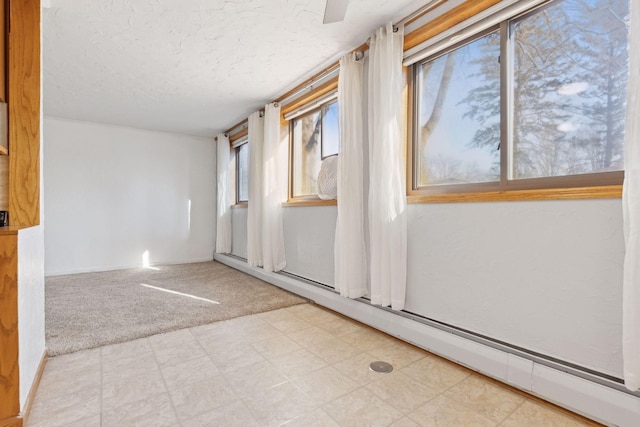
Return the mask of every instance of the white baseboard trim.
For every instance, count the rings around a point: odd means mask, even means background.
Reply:
[[[22,408],[21,416],[23,419],[24,425],[26,425],[29,416],[35,399],[36,393],[40,384],[47,360],[47,350],[45,349],[43,353],[39,364],[33,380],[26,400]]]
[[[368,325],[479,372],[599,422],[609,425],[636,427],[640,418],[640,397],[546,366],[536,362],[442,330],[377,307],[342,297],[336,293],[291,277],[275,273],[268,273],[260,268],[250,267],[246,262],[230,256],[215,253],[214,260],[249,274],[274,285],[307,298],[318,304]]]
[[[94,272],[110,271],[135,268],[140,268],[142,267],[140,263],[134,264],[119,265],[105,266],[98,266],[86,267],[75,269],[54,271],[52,272],[45,271],[45,277],[85,273]],[[155,262],[151,264],[151,267],[155,266],[184,264],[213,261],[211,256],[207,258],[188,259],[184,260],[161,261]]]

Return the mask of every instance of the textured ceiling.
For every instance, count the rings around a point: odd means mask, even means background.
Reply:
[[[378,27],[388,21],[402,18],[420,7],[427,0],[351,0],[343,23],[323,25],[324,0],[50,0],[43,11],[44,115],[202,136],[214,136],[337,59],[345,52],[357,47]]]

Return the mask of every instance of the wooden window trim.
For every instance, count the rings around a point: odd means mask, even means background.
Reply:
[[[321,85],[304,95],[298,98],[291,103],[287,105],[282,107],[281,112],[281,120],[288,122],[284,119],[284,115],[289,113],[319,98],[332,91],[337,90],[338,86],[338,77],[334,77],[334,78]]]
[[[444,13],[408,34],[404,35],[403,50],[406,51],[464,21],[498,3],[503,0],[467,0],[467,1]]]
[[[492,191],[486,192],[447,193],[439,194],[410,194],[407,198],[408,204],[439,203],[470,202],[522,201],[549,200],[603,199],[621,198],[622,194],[622,185],[603,186],[545,189],[521,190]]]
[[[242,138],[243,137],[248,136],[248,127],[245,128],[239,131],[234,134],[232,134],[229,136],[229,140],[230,144],[232,144],[237,140]]]
[[[411,204],[431,203],[478,202],[505,201],[598,199],[622,198],[623,171],[596,173],[585,175],[564,176],[517,180],[510,180],[506,183],[481,184],[463,184],[457,188],[441,186],[415,188],[416,173],[414,153],[415,143],[414,114],[417,108],[414,90],[414,70],[422,61],[405,68],[408,89],[406,122],[407,128],[406,138],[407,158],[406,168],[407,202]],[[405,36],[404,43],[405,51],[454,26],[496,4],[502,0],[467,0],[466,2],[441,15]]]
[[[298,207],[321,206],[337,206],[337,200],[323,200],[316,196],[299,196],[301,197],[291,198],[282,204],[283,207]]]

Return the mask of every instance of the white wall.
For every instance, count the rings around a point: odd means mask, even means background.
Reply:
[[[432,318],[608,374],[622,377],[621,333],[623,240],[621,203],[619,199],[602,200],[540,201],[521,202],[409,205],[409,246],[407,304],[405,310]]]
[[[331,286],[335,285],[334,274],[334,253],[335,231],[337,216],[337,206],[322,206],[320,207],[288,207],[284,209],[283,216],[285,239],[285,251],[288,262],[284,271]]]
[[[44,227],[42,225],[18,231],[18,323],[19,345],[20,387],[20,397],[21,411],[24,408],[45,350],[45,320],[44,297]]]
[[[144,253],[148,251],[151,264],[194,262],[213,259],[215,208],[215,149],[210,139],[46,117],[44,123],[45,182],[44,192],[47,209],[45,224],[45,275],[53,275],[141,266]]]
[[[248,209],[244,208],[231,208],[232,220],[232,249],[231,253],[236,256],[246,259],[247,257],[247,231]]]
[[[334,261],[333,257],[337,211],[336,206],[323,206],[321,207],[288,207],[283,210],[283,222],[285,226],[285,252],[287,256],[287,264],[284,271],[324,284],[334,286]],[[247,259],[247,208],[233,208],[232,213],[232,254],[241,258]]]
[[[618,377],[622,376],[621,341],[621,296],[623,245],[620,199],[595,200],[467,203],[409,205],[408,277],[406,311],[444,322],[531,350]],[[287,260],[286,271],[333,286],[333,250],[336,207],[289,207],[284,210],[285,241]]]
[[[288,207],[283,210],[283,222],[285,226],[285,250],[287,257],[287,264],[284,271],[324,284],[334,286],[334,260],[333,256],[337,210],[336,206],[323,206],[321,207]],[[241,258],[247,259],[247,208],[233,208],[232,213],[232,254]],[[314,224],[310,228],[309,224]]]

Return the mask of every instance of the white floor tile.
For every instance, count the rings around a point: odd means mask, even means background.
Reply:
[[[384,334],[310,304],[302,304],[293,307],[167,333],[52,358],[48,362],[26,427],[171,426],[305,426],[390,426],[400,427],[461,425],[500,426],[549,425],[572,427],[586,424],[580,418],[524,398],[510,389]],[[369,371],[369,363],[382,359],[394,365],[393,373],[382,374]]]

